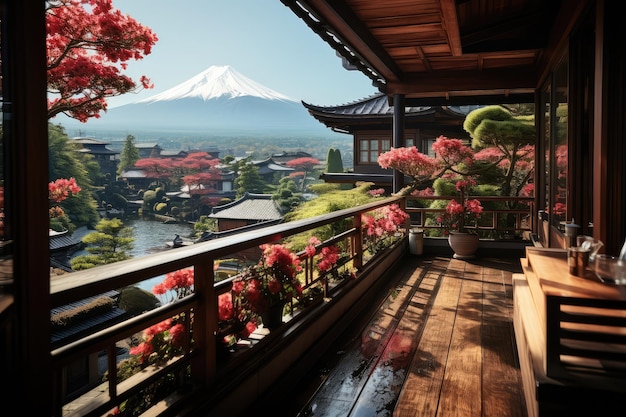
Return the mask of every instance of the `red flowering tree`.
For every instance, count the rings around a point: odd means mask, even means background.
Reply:
[[[437,179],[455,183],[455,188],[460,197],[458,202],[455,198],[447,204],[445,214],[436,220],[446,228],[446,234],[451,228],[463,232],[470,218],[479,218],[482,211],[482,207],[479,201],[474,199],[468,200],[467,197],[470,187],[475,184],[471,174],[477,173],[485,167],[474,168],[475,155],[472,149],[464,144],[460,139],[449,139],[441,135],[432,145],[437,157],[429,156],[418,151],[416,147],[404,148],[393,148],[379,156],[379,165],[383,168],[393,168],[413,178],[413,182],[402,191],[406,193],[418,190],[426,184],[436,183]]]
[[[151,53],[151,49],[158,39],[151,29],[143,26],[129,16],[113,8],[111,0],[54,0],[46,2],[48,102],[48,118],[52,118],[58,114],[63,113],[82,122],[92,117],[99,118],[101,112],[107,110],[107,98],[114,97],[143,88],[152,88],[149,79],[142,75],[138,84],[132,79],[121,72],[127,68],[129,60],[139,60]]]
[[[205,196],[216,192],[216,182],[221,178],[221,172],[218,166],[220,161],[206,152],[193,152],[183,159],[175,163],[182,176],[182,189],[190,194],[191,208],[191,212],[194,213],[197,205],[204,206],[214,206],[220,201],[219,197],[210,198]],[[198,215],[192,214],[192,219],[196,219]]]
[[[61,206],[59,204],[72,196],[78,194],[82,189],[77,185],[76,181],[73,177],[68,179],[62,178],[52,181],[48,185],[50,206],[49,211],[50,227],[56,231],[71,230],[72,228],[70,220]]]
[[[289,167],[293,168],[301,172],[302,177],[301,190],[304,191],[305,189],[305,183],[307,174],[317,166],[320,162],[318,159],[310,157],[301,157],[288,161],[285,165]]]
[[[135,162],[135,167],[145,172],[147,178],[154,179],[157,184],[168,183],[170,178],[176,167],[176,166],[173,160],[169,158],[159,158],[155,157],[153,158],[142,158]]]

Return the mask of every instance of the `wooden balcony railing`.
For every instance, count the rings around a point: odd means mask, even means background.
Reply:
[[[530,197],[473,196],[467,196],[471,199],[478,199],[484,208],[476,228],[482,238],[502,239],[521,235],[534,229],[534,198]],[[435,220],[445,212],[444,208],[437,209],[423,206],[430,205],[429,202],[439,200],[448,201],[456,198],[452,196],[407,196],[405,210],[410,216],[412,226],[422,228],[426,233],[430,232],[434,235],[441,235],[441,225]]]
[[[355,282],[363,281],[371,269],[370,282],[374,282],[397,261],[398,253],[376,257],[376,243],[364,238],[360,215],[391,204],[398,204],[413,216],[411,226],[430,228],[425,219],[436,214],[437,210],[414,207],[411,198],[392,197],[372,203],[303,220],[274,225],[138,258],[51,278],[51,308],[61,307],[187,268],[194,268],[193,294],[96,331],[85,329],[77,339],[55,346],[50,353],[55,376],[53,390],[54,416],[101,416],[116,410],[130,407],[131,399],[156,397],[151,406],[151,415],[158,415],[181,404],[199,404],[193,400],[219,391],[225,398],[235,396],[235,390],[246,385],[244,377],[238,381],[235,375],[259,373],[253,369],[263,361],[270,365],[272,355],[279,357],[278,353],[272,351],[292,337],[304,349],[325,331],[324,326],[314,322],[310,312],[301,305],[293,305],[286,324],[277,332],[261,329],[243,342],[247,348],[225,354],[219,342],[223,331],[218,318],[218,296],[231,290],[235,276],[216,282],[215,268],[222,259],[232,258],[233,254],[252,249],[266,243],[279,243],[282,239],[299,234],[314,235],[316,227],[333,227],[337,234],[317,247],[336,244],[342,246],[344,255],[337,268],[349,268],[356,272]],[[147,368],[122,381],[118,376],[120,360],[119,348],[151,326],[176,316],[185,317],[185,333],[181,352]],[[304,289],[323,285],[328,326],[336,323],[352,303],[356,303],[365,291],[353,285],[316,274],[313,263],[302,254],[304,270]],[[531,199],[509,199],[528,203],[526,209],[490,210],[494,216],[512,215],[515,219],[515,230],[531,230]],[[407,246],[406,228],[392,239],[396,244]],[[85,368],[92,368],[87,377],[76,378],[73,370]],[[106,382],[102,372],[94,371],[98,361],[105,364]],[[494,220],[493,230],[508,230]],[[288,364],[286,351],[281,351],[280,359]],[[162,399],[154,395],[169,386]],[[330,312],[333,304],[337,305],[335,312]]]
[[[254,361],[252,353],[235,354],[230,358],[224,358],[218,341],[220,332],[217,297],[231,289],[233,277],[216,282],[214,269],[220,259],[231,258],[235,253],[255,248],[264,243],[278,243],[284,238],[302,233],[313,235],[316,228],[331,225],[340,230],[335,236],[320,245],[341,244],[347,251],[338,268],[349,266],[361,274],[376,258],[364,244],[360,215],[391,204],[402,204],[402,198],[394,197],[376,202],[308,219],[275,225],[214,240],[174,249],[152,255],[58,276],[51,279],[51,309],[64,306],[186,268],[193,268],[194,274],[193,294],[97,331],[85,329],[78,339],[54,347],[51,353],[54,378],[53,396],[55,412],[53,416],[100,416],[131,405],[128,399],[153,396],[167,380],[171,388],[166,399],[151,404],[153,413],[158,416],[160,407],[174,407],[173,396],[192,397],[196,394],[224,384],[225,379],[231,378],[236,366],[248,366],[245,361]],[[185,317],[186,331],[182,352],[164,362],[153,365],[118,383],[119,347],[149,327],[176,316]],[[314,274],[312,262],[304,262],[306,276],[305,289],[323,283],[326,290],[327,302],[332,303],[334,294],[339,292],[341,285]],[[102,372],[92,372],[77,385],[73,375],[74,369],[82,369],[81,364],[98,362],[106,362],[106,383],[102,378]],[[293,305],[292,312],[282,332],[306,319],[305,310]],[[267,333],[259,332],[249,345],[255,346]],[[401,243],[406,241],[404,232],[397,236]]]

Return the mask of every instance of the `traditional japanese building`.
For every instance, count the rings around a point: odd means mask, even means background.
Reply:
[[[352,135],[354,153],[353,168],[352,172],[340,173],[322,173],[321,178],[328,182],[353,184],[358,181],[372,181],[378,186],[390,186],[392,181],[392,171],[382,169],[378,164],[378,155],[389,150],[393,146],[393,108],[386,95],[380,93],[357,101],[337,106],[318,106],[302,102],[312,116],[335,132]],[[432,153],[432,144],[438,136],[444,135],[448,137],[469,140],[469,135],[463,128],[463,123],[467,114],[479,106],[406,106],[405,111],[404,143],[400,146],[415,146],[424,153]]]
[[[83,137],[77,137],[69,140],[69,143],[73,143],[80,146],[79,152],[86,153],[92,155],[100,167],[102,174],[112,180],[116,179],[116,172],[119,161],[118,154],[120,153],[106,147],[111,143],[99,141],[93,138]]]

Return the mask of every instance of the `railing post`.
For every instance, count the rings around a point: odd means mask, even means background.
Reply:
[[[354,257],[353,264],[356,269],[359,270],[363,267],[363,239],[362,220],[360,214],[356,214],[354,217],[354,226],[356,233],[353,238]]]
[[[194,313],[194,329],[193,333],[194,337],[194,346],[201,354],[196,356],[192,363],[191,370],[192,378],[207,386],[215,379],[217,363],[217,343],[216,336],[218,329],[218,305],[215,287],[214,266],[214,260],[210,258],[205,262],[199,263],[194,266],[194,291],[199,297],[199,305],[197,309]]]

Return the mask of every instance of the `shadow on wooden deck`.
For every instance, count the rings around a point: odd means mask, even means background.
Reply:
[[[296,383],[280,384],[261,401],[255,404],[254,410],[265,410],[283,416],[365,417],[372,416],[473,416],[522,417],[526,416],[512,323],[512,273],[521,272],[519,259],[479,258],[467,261],[432,255],[418,256],[408,255],[397,270],[396,277],[366,313],[311,367],[311,371]]]

